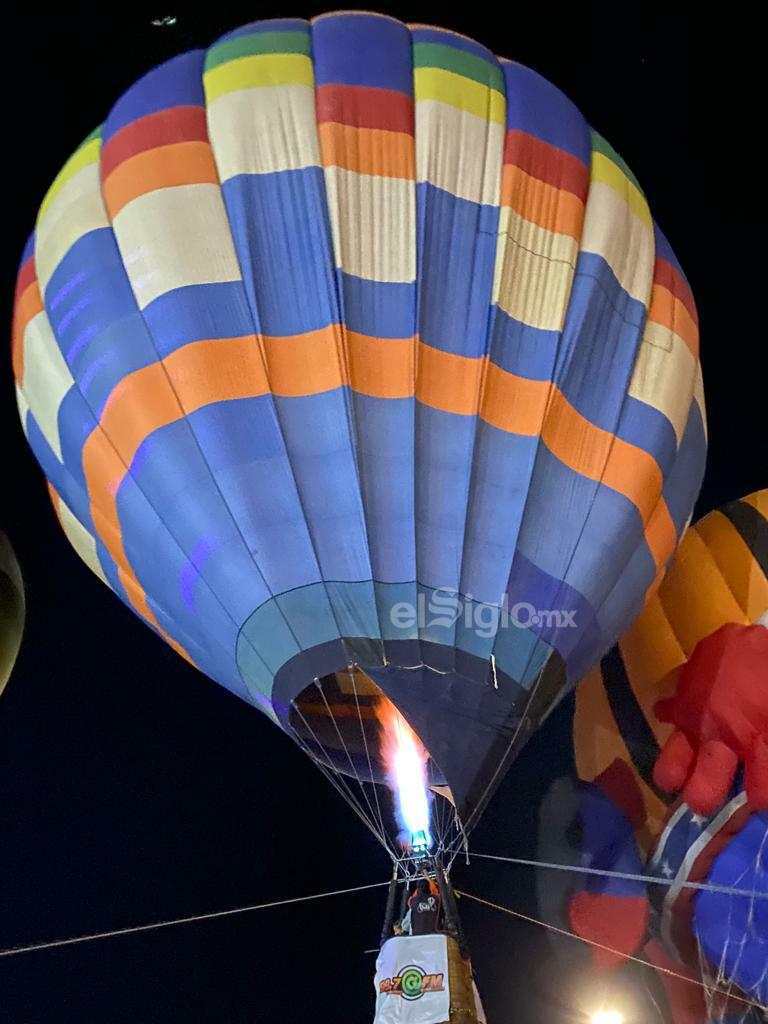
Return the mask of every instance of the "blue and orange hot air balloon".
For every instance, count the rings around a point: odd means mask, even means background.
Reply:
[[[371,14],[344,13],[255,23],[160,66],[130,88],[67,162],[44,199],[19,272],[13,350],[20,414],[66,535],[90,568],[159,635],[204,673],[264,712],[327,769],[382,780],[374,705],[385,694],[430,751],[430,781],[448,788],[465,832],[472,828],[512,755],[553,704],[622,634],[657,586],[684,530],[700,485],[706,449],[696,313],[689,287],[629,168],[560,92],[540,76],[454,33]]]

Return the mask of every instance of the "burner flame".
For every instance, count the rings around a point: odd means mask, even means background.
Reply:
[[[380,750],[387,769],[388,783],[395,796],[396,817],[401,830],[399,840],[404,847],[414,852],[425,854],[433,844],[430,829],[430,813],[431,795],[427,781],[427,771],[428,753],[415,732],[391,702],[383,694],[374,705],[374,712],[380,726]]]

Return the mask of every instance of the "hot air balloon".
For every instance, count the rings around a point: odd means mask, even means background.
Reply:
[[[384,841],[379,805],[366,784],[392,777],[381,753],[379,708],[391,706],[418,739],[427,782],[450,798],[455,829],[409,837],[429,849],[465,841],[511,758],[554,704],[625,630],[658,586],[691,513],[702,476],[706,448],[696,312],[689,286],[631,171],[566,98],[540,76],[455,33],[361,12],[254,23],[163,64],[132,86],[68,161],[45,197],[19,271],[13,350],[21,416],[66,535],[92,570],[158,634],[200,670],[262,711],[305,748]]]
[[[20,648],[25,616],[25,605],[23,583],[19,566],[12,547],[5,534],[0,531],[0,693],[1,695],[8,681]]]
[[[661,749],[672,734],[672,725],[659,721],[653,707],[660,698],[670,697],[676,682],[676,671],[688,661],[699,643],[727,625],[748,626],[763,619],[768,609],[768,490],[764,489],[712,511],[687,531],[661,588],[615,648],[605,656],[599,669],[591,672],[577,690],[574,736],[578,776],[589,781],[608,770],[617,758],[633,768],[648,830],[643,844],[646,849],[663,826],[671,796],[660,791],[653,778],[653,768]]]
[[[553,822],[561,810],[569,822],[580,821],[579,842],[565,855],[570,863],[585,857],[597,867],[632,874],[643,871],[664,884],[644,886],[636,881],[592,879],[577,893],[569,892],[571,923],[579,933],[631,954],[645,942],[650,908],[655,938],[651,940],[661,965],[690,970],[712,990],[736,989],[759,1002],[768,1002],[765,909],[768,904],[768,817],[759,764],[721,777],[714,771],[717,799],[711,807],[694,770],[683,800],[660,787],[655,769],[663,748],[669,751],[674,729],[658,707],[680,699],[683,679],[727,686],[727,699],[698,690],[695,701],[711,724],[724,717],[734,723],[728,730],[737,749],[738,720],[768,741],[768,629],[768,490],[761,490],[710,513],[687,531],[667,576],[636,622],[577,689],[573,747],[581,783],[567,790],[569,806],[553,791],[547,808]],[[749,1007],[732,1000],[719,1005],[716,997],[701,1020],[751,1020]],[[604,965],[622,960],[601,950],[597,957]],[[711,887],[698,891],[685,885],[690,882]],[[710,771],[719,766],[709,757]]]

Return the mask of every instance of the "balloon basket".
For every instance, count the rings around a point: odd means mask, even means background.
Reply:
[[[479,1024],[473,979],[471,961],[462,956],[458,941],[451,936],[447,936],[448,958],[448,976],[450,996],[450,1014],[447,1020],[449,1024]]]

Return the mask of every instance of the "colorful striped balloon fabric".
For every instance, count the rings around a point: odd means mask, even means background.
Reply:
[[[88,565],[157,633],[201,670],[296,734],[295,701],[311,682],[354,662],[367,672],[420,733],[469,828],[510,756],[556,701],[622,634],[660,582],[688,520],[701,482],[706,448],[696,312],[691,291],[630,170],[562,93],[535,73],[458,34],[371,14],[339,13],[314,19],[258,22],[159,66],[129,89],[66,164],[43,201],[18,277],[13,353],[22,421],[67,537]]]

